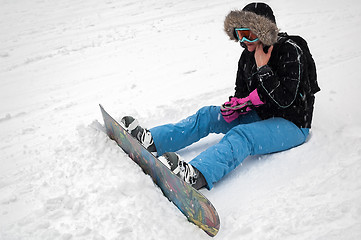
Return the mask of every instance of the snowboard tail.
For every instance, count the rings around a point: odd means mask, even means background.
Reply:
[[[202,229],[209,235],[213,237],[218,233],[220,226],[220,222],[218,214],[211,202],[203,195],[189,184],[184,181],[167,168],[164,164],[148,151],[116,121],[107,113],[100,104],[100,107],[103,117],[107,134],[112,140],[116,141],[119,146],[128,154],[130,158],[140,166],[146,174],[150,175],[154,182],[162,191],[165,196],[186,216],[188,220]]]

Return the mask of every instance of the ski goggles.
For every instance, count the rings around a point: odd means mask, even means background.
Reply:
[[[249,28],[235,28],[235,30],[237,37],[240,42],[245,42],[243,41],[252,42],[250,43],[258,41],[260,39],[254,34],[253,34]]]

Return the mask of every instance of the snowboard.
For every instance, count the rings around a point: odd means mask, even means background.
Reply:
[[[211,202],[203,195],[189,184],[182,180],[176,175],[159,160],[145,148],[116,121],[107,113],[101,105],[100,106],[101,111],[104,121],[107,135],[118,144],[131,159],[141,167],[146,174],[150,175],[155,184],[161,189],[165,197],[166,197],[185,215],[188,220],[196,225],[203,230],[210,236],[214,236],[218,233],[220,226],[220,222],[218,214]]]

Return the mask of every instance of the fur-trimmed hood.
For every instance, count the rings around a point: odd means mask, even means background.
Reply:
[[[237,37],[234,30],[236,28],[246,27],[250,29],[260,40],[264,45],[268,46],[272,45],[276,43],[279,30],[277,27],[276,23],[265,17],[252,12],[241,10],[236,10],[230,12],[226,17],[224,23],[224,30],[230,38],[231,40],[238,41]]]

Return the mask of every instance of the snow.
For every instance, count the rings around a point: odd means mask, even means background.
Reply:
[[[192,224],[167,200],[153,183],[103,132],[99,103],[119,121],[124,114],[134,115],[146,127],[177,121],[193,113],[203,105],[220,105],[233,93],[238,58],[242,50],[238,44],[228,40],[222,28],[224,18],[230,10],[242,8],[247,2],[216,0],[181,1],[165,0],[133,1],[64,0],[60,1],[38,0],[34,1],[1,0],[0,14],[0,239],[210,239],[205,233]],[[219,212],[222,227],[215,239],[361,239],[361,112],[359,103],[361,49],[356,44],[361,41],[361,2],[355,0],[333,1],[292,1],[270,0],[279,27],[290,34],[298,34],[306,38],[317,64],[319,81],[322,91],[317,94],[312,133],[307,143],[286,152],[248,158],[235,170],[210,191],[202,190]],[[221,136],[213,135],[179,152],[183,157],[189,160],[201,151],[219,140]]]

